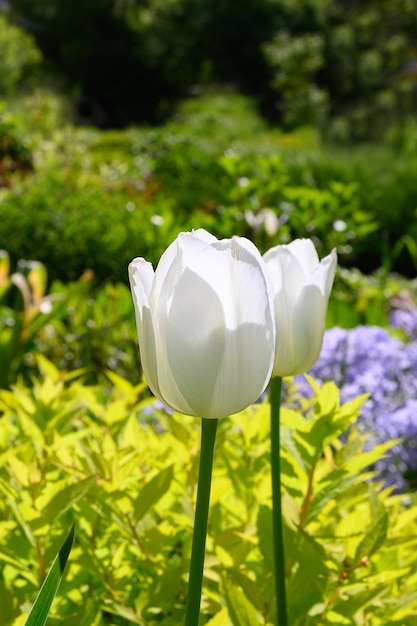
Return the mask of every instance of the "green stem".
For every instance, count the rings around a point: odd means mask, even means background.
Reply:
[[[281,494],[280,440],[280,412],[282,381],[282,377],[273,377],[270,383],[271,423],[271,466],[272,488],[273,542],[273,547],[275,571],[275,587],[277,607],[277,622],[278,626],[288,626],[285,578],[285,557],[284,550]]]
[[[184,626],[198,626],[200,610],[204,563],[207,528],[213,461],[214,448],[218,421],[217,419],[208,419],[202,418],[201,447],[196,507],[191,557],[189,579],[186,613]]]

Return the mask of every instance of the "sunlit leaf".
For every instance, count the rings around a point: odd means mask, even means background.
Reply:
[[[226,578],[223,583],[226,604],[230,618],[234,626],[253,626],[259,623],[259,620],[256,611],[245,596],[241,588],[233,585]]]
[[[169,489],[173,476],[173,467],[169,466],[161,471],[148,482],[144,486],[141,490],[137,499],[134,505],[134,512],[136,523],[143,518],[146,514],[161,498]]]

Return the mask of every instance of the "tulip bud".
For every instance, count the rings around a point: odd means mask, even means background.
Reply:
[[[327,307],[337,265],[337,257],[335,249],[320,262],[313,242],[309,239],[296,239],[289,244],[277,246],[266,252],[264,258],[272,280],[274,291],[274,301],[276,328],[276,344],[273,376],[290,376],[306,372],[310,369],[319,356],[323,340]]]
[[[218,240],[203,229],[187,233],[181,233],[162,255],[155,272],[150,263],[141,258],[134,259],[129,266],[129,275],[135,309],[140,351],[143,370],[151,390],[165,404],[182,413],[209,418],[218,418],[241,411],[259,398],[269,381],[273,365],[275,338],[272,285],[264,262],[256,247],[248,239],[237,237],[227,240]]]

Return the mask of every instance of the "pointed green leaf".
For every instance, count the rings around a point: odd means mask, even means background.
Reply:
[[[135,503],[134,510],[135,518],[136,522],[140,521],[153,505],[154,506],[169,489],[173,476],[173,466],[169,466],[163,470],[149,481],[149,483],[145,484],[139,494],[138,498]]]
[[[221,611],[214,616],[209,622],[207,622],[206,626],[229,626],[230,622],[228,612],[226,607],[224,607]]]
[[[259,623],[259,619],[253,606],[246,597],[240,587],[235,586],[227,579],[223,581],[224,592],[226,604],[233,626],[253,626]]]
[[[40,523],[50,522],[71,507],[78,499],[84,495],[94,481],[94,477],[90,476],[85,479],[78,481],[63,488],[61,486],[54,494],[45,507],[42,512],[42,519]]]
[[[74,536],[74,525],[73,525],[67,538],[55,558],[51,568],[35,600],[34,604],[26,622],[24,626],[43,626],[46,622],[52,603],[62,579],[66,563],[71,550]]]
[[[309,505],[307,519],[307,523],[311,522],[318,515],[322,512],[324,507],[331,501],[337,500],[338,496],[342,493],[349,487],[357,482],[357,475],[347,475],[344,470],[336,470],[329,475],[331,482],[328,483],[316,493],[314,495]],[[320,489],[320,484],[316,486]]]
[[[364,537],[358,546],[355,555],[354,562],[357,563],[364,557],[368,558],[378,550],[385,541],[387,535],[388,525],[388,516],[384,506],[377,496],[374,490],[371,487],[370,492],[370,497],[372,522]]]

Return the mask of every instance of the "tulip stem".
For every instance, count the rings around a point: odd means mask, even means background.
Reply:
[[[190,567],[186,613],[184,626],[198,626],[200,610],[204,563],[207,528],[210,496],[214,450],[218,420],[202,418],[201,445],[196,507]]]
[[[278,626],[288,626],[285,578],[285,556],[284,551],[281,491],[280,442],[280,414],[282,381],[282,377],[272,377],[270,384],[271,426],[271,467],[272,489],[273,545],[275,573],[275,588],[277,608],[277,622]]]

